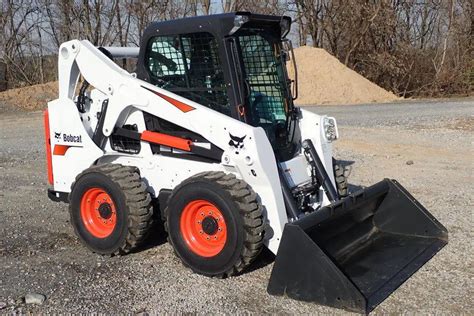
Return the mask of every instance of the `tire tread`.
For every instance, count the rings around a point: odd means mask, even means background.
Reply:
[[[106,255],[124,255],[129,253],[142,243],[147,236],[149,231],[153,224],[153,209],[151,206],[151,197],[139,174],[139,169],[135,167],[118,164],[102,164],[88,168],[78,175],[71,187],[71,193],[74,188],[75,183],[83,176],[90,173],[99,173],[107,177],[119,186],[125,198],[125,203],[128,208],[129,214],[127,234],[118,247],[111,253],[103,254]],[[69,210],[72,222],[72,216],[73,209],[70,203]],[[74,227],[76,233],[79,237],[79,234],[76,227]]]
[[[337,189],[340,197],[344,197],[348,195],[348,183],[347,178],[345,174],[343,166],[337,163],[334,163],[334,175]]]
[[[255,258],[259,255],[263,247],[264,227],[263,214],[262,207],[257,199],[257,195],[249,185],[242,180],[236,178],[235,175],[222,172],[209,171],[198,174],[187,179],[177,186],[173,192],[177,192],[179,188],[189,183],[203,178],[214,182],[220,185],[230,196],[238,207],[239,211],[244,223],[244,246],[239,257],[229,269],[223,273],[212,276],[219,278],[228,277],[239,273],[252,263]],[[172,245],[172,241],[169,235],[168,223],[167,219],[169,215],[169,208],[165,208],[165,229],[168,233],[168,240]],[[182,260],[181,260],[185,266],[192,269]],[[169,199],[173,199],[173,193]],[[175,255],[179,256],[175,251]]]

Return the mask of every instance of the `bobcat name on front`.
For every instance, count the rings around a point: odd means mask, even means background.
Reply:
[[[77,136],[69,134],[63,134],[63,141],[66,142],[82,143],[82,137],[81,135]]]

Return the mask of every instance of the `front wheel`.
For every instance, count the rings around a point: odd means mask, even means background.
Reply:
[[[165,227],[169,234],[169,240],[176,253],[186,267],[191,268],[194,272],[208,276],[221,277],[233,275],[241,271],[253,261],[261,251],[263,244],[263,222],[262,209],[253,190],[243,181],[237,179],[234,175],[221,172],[205,172],[189,178],[175,188],[168,201],[168,205],[165,211],[166,218]]]

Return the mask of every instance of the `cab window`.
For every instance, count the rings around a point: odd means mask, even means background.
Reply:
[[[146,56],[146,66],[153,84],[157,86],[196,102],[227,115],[230,115],[230,106],[225,83],[221,64],[219,59],[217,43],[215,39],[210,33],[202,32],[198,33],[194,33],[171,36],[157,36],[152,38],[148,43]]]

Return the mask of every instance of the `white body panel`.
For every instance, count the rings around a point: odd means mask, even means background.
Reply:
[[[306,183],[311,181],[311,172],[306,162],[306,158],[301,154],[287,161],[280,163],[286,178],[290,186],[290,187],[294,187],[298,185]]]
[[[288,220],[282,193],[275,156],[271,145],[263,129],[251,126],[138,79],[115,64],[88,42],[75,40],[61,44],[59,56],[59,98],[48,103],[52,152],[55,145],[62,144],[78,146],[69,148],[64,156],[53,155],[54,191],[69,192],[76,176],[85,169],[97,163],[114,162],[138,167],[153,197],[156,197],[161,189],[172,189],[191,176],[204,171],[222,171],[234,174],[248,183],[257,194],[264,209],[264,215],[273,232],[264,243],[273,253],[277,252],[283,229]],[[152,153],[149,143],[141,141],[141,151],[137,154],[127,154],[115,152],[108,143],[102,151],[91,139],[98,120],[96,116],[104,99],[108,99],[108,106],[103,129],[103,134],[109,137],[117,124],[136,124],[139,132],[146,130],[143,112],[147,112],[203,136],[210,142],[224,151],[221,163],[209,163],[164,156]],[[302,116],[299,121],[298,132],[303,138],[312,140],[318,153],[323,160],[334,184],[331,145],[324,137],[321,126],[323,117],[302,109]],[[291,185],[298,185],[310,180],[310,174],[303,154],[282,164]],[[95,88],[90,94],[92,100],[89,111],[83,114],[79,113],[73,100],[77,82],[80,74]],[[184,112],[164,99],[156,95],[152,90],[192,106],[193,110]],[[55,133],[80,136],[81,143],[71,143],[55,138]],[[229,134],[241,137],[245,136],[242,148],[237,149],[229,144]],[[329,203],[321,189],[321,197],[324,205]]]
[[[73,181],[78,174],[91,165],[91,161],[94,161],[103,155],[103,152],[95,145],[85,129],[79,116],[76,106],[73,101],[67,99],[63,100],[55,100],[48,103],[50,126],[52,148],[57,145],[71,146],[64,155],[52,155],[52,163],[54,178],[54,190],[62,192],[69,192]],[[67,137],[71,135],[77,138],[78,141],[69,141]]]
[[[301,118],[299,121],[301,135],[301,139],[311,139],[319,157],[320,157],[333,184],[335,183],[332,158],[332,143],[327,141],[324,135],[324,131],[322,127],[325,116],[318,115],[307,110],[301,109]],[[322,206],[330,204],[331,203],[321,187],[320,191],[320,195],[322,202]]]

